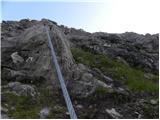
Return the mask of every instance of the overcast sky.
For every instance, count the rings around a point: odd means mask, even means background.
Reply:
[[[159,21],[160,23],[160,0],[2,0],[1,5],[2,16],[1,17],[2,20],[18,20],[26,18],[35,19],[39,20],[43,18],[51,19],[51,20],[55,21],[59,24],[65,25],[69,27],[81,28],[86,31],[93,32],[98,32],[100,31],[112,33],[120,33],[128,31],[131,32],[135,32],[144,34],[147,33],[158,33],[160,26]]]

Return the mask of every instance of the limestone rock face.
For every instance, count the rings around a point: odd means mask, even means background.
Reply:
[[[151,83],[158,84],[158,79],[157,74],[159,70],[158,66],[159,62],[158,55],[159,57],[159,43],[158,45],[159,38],[158,34],[150,35],[151,34],[141,35],[136,33],[128,32],[120,34],[112,34],[99,32],[95,33],[88,33],[81,29],[69,28],[63,25],[59,25],[55,22],[50,20],[44,19],[40,21],[34,20],[25,19],[18,21],[2,21],[1,54],[1,68],[2,90],[2,104],[6,109],[0,110],[3,111],[2,118],[19,118],[31,116],[33,118],[70,118],[66,108],[65,103],[52,59],[51,52],[49,47],[45,28],[48,29],[51,40],[55,50],[57,59],[61,70],[74,107],[79,118],[157,118],[158,114],[158,104],[157,93],[152,93],[153,87]],[[145,91],[137,92],[136,90],[145,89],[145,84],[150,80],[148,88],[151,92],[151,93]],[[132,70],[139,78],[135,77],[137,81],[143,79],[139,83],[133,79],[132,78],[134,74],[129,72]],[[75,49],[83,50],[82,54],[74,54]],[[135,87],[135,92],[131,87]],[[150,110],[154,112],[146,113]],[[111,65],[108,61],[113,62]],[[139,102],[139,101],[147,100],[143,102]],[[142,70],[140,73],[138,69]],[[133,81],[126,81],[130,79]]]
[[[110,57],[119,59],[120,58],[122,62],[125,62],[125,64],[130,64],[128,65],[134,66],[145,69],[147,71],[153,71],[158,73],[159,68],[157,67],[159,62],[158,59],[159,51],[159,35],[157,34],[152,35],[148,34],[144,35],[138,34],[132,32],[128,32],[120,34],[114,34],[99,32],[91,34],[93,35],[87,34],[77,34],[75,35],[74,33],[70,32],[68,36],[68,38],[71,42],[73,47],[79,47],[95,53],[105,54]]]
[[[48,43],[46,34],[43,23],[39,23],[41,24],[34,25],[34,26],[27,29],[23,32],[17,38],[13,37],[9,38],[11,39],[9,40],[13,42],[9,44],[7,40],[2,41],[2,58],[3,58],[2,63],[3,66],[12,67],[16,66],[12,63],[22,62],[24,63],[13,69],[23,70],[28,74],[32,75],[33,76],[40,76],[49,81],[55,82],[55,77],[54,68],[52,64],[50,50],[48,46]],[[63,73],[65,75],[66,81],[69,80],[69,79],[72,74],[73,59],[70,51],[68,42],[63,35],[54,24],[51,24],[54,29],[51,30],[50,33],[51,38],[57,52],[57,57]],[[13,61],[13,62],[8,61],[8,63],[5,61],[8,59],[10,60],[12,57]],[[11,58],[5,54],[10,54],[8,53],[12,53]],[[15,53],[15,48],[21,55],[20,57],[16,51]],[[29,60],[30,58],[30,62],[28,62]],[[3,44],[6,44],[6,46],[4,45]],[[11,44],[11,46],[8,45]],[[22,58],[23,56],[24,60]]]

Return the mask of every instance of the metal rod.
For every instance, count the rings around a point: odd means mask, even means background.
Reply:
[[[45,27],[46,32],[48,39],[50,50],[51,48],[52,61],[55,66],[57,74],[60,84],[63,94],[67,107],[70,115],[71,120],[72,119],[77,119],[77,116],[74,109],[69,95],[65,84],[64,79],[61,72],[60,67],[57,60],[54,48],[53,47],[49,33],[47,27]]]

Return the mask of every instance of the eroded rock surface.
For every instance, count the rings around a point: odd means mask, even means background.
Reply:
[[[18,21],[3,21],[2,24],[1,58],[2,82],[2,106],[8,111],[0,110],[3,111],[3,118],[69,118],[69,117],[56,73],[55,68],[52,62],[52,58],[48,44],[45,28],[48,29],[56,54],[59,65],[60,65],[65,82],[78,117],[79,118],[158,118],[158,100],[158,88],[159,54],[159,34],[152,35],[148,34],[144,35],[128,32],[121,34],[97,33],[89,33],[84,31],[66,27],[50,20],[44,19],[40,21],[25,19]]]

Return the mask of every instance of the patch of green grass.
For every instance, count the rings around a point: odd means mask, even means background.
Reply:
[[[47,87],[41,87],[39,90],[41,94],[42,95],[38,96],[38,102],[39,106],[46,107],[44,106],[48,106],[50,109],[49,115],[47,117],[48,119],[59,118],[66,118],[65,114],[67,111],[65,104],[64,105],[60,102],[62,102],[61,99],[65,100],[64,99],[62,95],[61,90],[58,89],[54,90],[54,93],[50,93],[53,92],[48,89],[45,88]]]
[[[159,77],[155,75],[155,76],[150,79],[149,80],[144,77],[144,72],[141,70],[134,68],[131,67],[117,61],[106,56],[107,55],[97,54],[93,54],[89,52],[84,51],[78,48],[72,48],[71,50],[74,58],[77,63],[82,63],[90,67],[91,68],[96,68],[100,69],[103,73],[112,77],[113,79],[118,80],[119,80],[125,85],[132,90],[139,91],[145,91],[151,93],[157,93],[159,92],[159,88],[158,84],[157,84],[152,81],[158,81],[158,79]]]
[[[29,108],[31,109],[26,108],[28,109],[23,109],[20,107],[21,108],[16,108],[16,111],[12,113],[12,118],[21,119],[19,118],[24,119],[32,119],[30,118],[35,119],[39,117],[38,112],[36,108],[31,108],[33,109]]]
[[[60,94],[58,90],[53,93],[55,94],[50,94],[49,90],[44,87],[43,89],[42,86],[39,90],[40,94],[34,97],[28,96],[18,96],[13,93],[4,93],[2,94],[2,98],[4,101],[2,102],[2,106],[5,106],[6,103],[8,107],[6,108],[10,111],[6,114],[11,118],[16,119],[36,119],[40,118],[39,114],[41,109],[47,106],[52,110],[50,112],[48,118],[61,118],[61,116],[64,117],[66,110],[66,106],[64,106],[60,103],[56,101],[57,99],[59,102],[60,96]],[[56,108],[54,107],[57,106]]]
[[[100,87],[96,88],[96,92],[95,90],[96,95],[101,96],[99,97],[106,95],[104,94],[108,93],[108,90],[107,89],[102,87]]]
[[[3,104],[6,104],[4,103],[8,104],[9,114],[8,112],[9,116],[9,117],[14,118],[18,118],[16,119],[23,118],[38,118],[38,110],[36,104],[37,103],[33,101],[30,97],[26,96],[18,96],[12,93],[4,93],[3,95],[2,93],[2,98],[6,100],[5,101]]]

